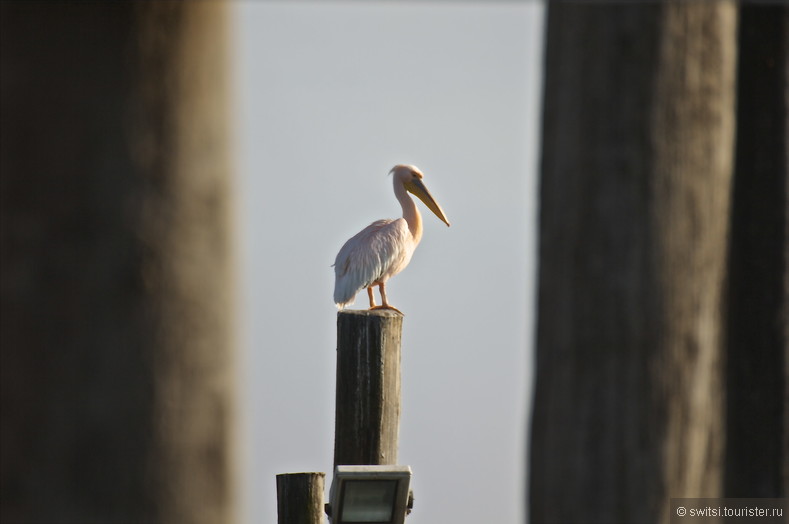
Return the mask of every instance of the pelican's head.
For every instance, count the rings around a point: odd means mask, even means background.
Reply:
[[[441,220],[448,226],[450,225],[441,207],[428,191],[422,180],[424,175],[416,166],[399,164],[393,167],[389,174],[393,175],[395,183],[401,183],[406,190],[414,195],[418,198]]]

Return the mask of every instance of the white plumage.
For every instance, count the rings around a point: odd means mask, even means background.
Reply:
[[[408,165],[398,165],[391,170],[395,194],[403,209],[403,218],[378,220],[371,224],[348,240],[339,251],[334,264],[335,274],[334,300],[340,309],[354,302],[356,294],[362,289],[367,288],[371,309],[377,308],[396,309],[388,303],[385,291],[385,282],[407,266],[422,235],[421,216],[414,202],[406,193],[410,192],[419,198],[443,221],[450,226],[443,212],[422,182],[423,175],[416,167]],[[379,286],[382,302],[382,306],[376,306],[373,295],[373,288]]]
[[[376,221],[347,241],[338,253],[335,264],[335,273],[336,279],[334,301],[341,308],[353,302],[357,293],[362,289],[372,286],[377,282],[386,280],[408,264],[413,253],[412,240],[406,221],[401,218],[396,220],[386,219]]]

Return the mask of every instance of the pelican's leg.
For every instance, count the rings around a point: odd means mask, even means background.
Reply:
[[[374,306],[370,309],[390,309],[396,311],[401,314],[403,314],[402,312],[393,306],[390,305],[387,300],[385,290],[385,285],[382,281],[379,285],[379,289],[381,296],[382,302],[382,306]]]
[[[375,303],[373,288],[372,286],[371,286],[367,288],[367,289],[370,306],[370,309],[373,309],[377,307]]]

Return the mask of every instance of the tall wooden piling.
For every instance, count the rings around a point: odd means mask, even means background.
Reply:
[[[0,522],[149,523],[228,524],[236,521],[236,483],[235,288],[234,185],[230,112],[232,2],[126,1],[118,2],[0,2],[0,137],[0,413]]]
[[[395,465],[397,461],[400,409],[402,314],[389,310],[343,311],[337,315],[337,371],[334,465]],[[277,475],[278,516],[280,524],[317,524],[322,522],[323,509],[324,473],[292,473]]]
[[[389,310],[373,310],[369,311],[343,311],[338,314],[337,327],[337,372],[334,465],[393,465],[397,463],[398,438],[399,433],[401,376],[400,368],[401,354],[402,314]]]

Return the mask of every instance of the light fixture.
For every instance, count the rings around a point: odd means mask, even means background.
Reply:
[[[410,511],[413,502],[410,491],[411,470],[409,466],[384,465],[336,466],[329,496],[330,502],[325,509],[332,524],[349,524],[354,523],[377,524],[403,524],[406,516]]]

